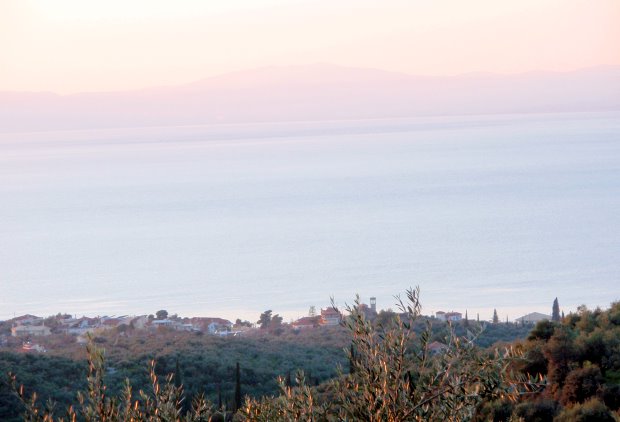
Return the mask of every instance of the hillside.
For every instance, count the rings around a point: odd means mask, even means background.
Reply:
[[[256,421],[273,420],[274,415],[299,415],[295,420],[309,420],[326,413],[333,416],[361,415],[373,408],[371,401],[377,399],[377,414],[398,413],[396,417],[376,420],[405,420],[402,415],[418,411],[419,420],[439,420],[457,409],[463,420],[488,421],[526,420],[549,421],[615,421],[620,412],[619,355],[620,303],[614,303],[608,310],[580,308],[577,313],[571,313],[558,322],[540,321],[525,340],[516,340],[500,353],[474,347],[461,335],[471,336],[459,323],[461,334],[444,336],[446,326],[440,324],[437,331],[417,331],[427,324],[425,319],[409,319],[413,313],[372,327],[356,307],[344,326],[328,330],[284,331],[279,336],[267,335],[227,339],[161,331],[154,335],[127,336],[112,332],[93,340],[105,353],[108,366],[104,376],[109,387],[108,394],[120,394],[122,380],[127,377],[134,387],[148,390],[149,381],[144,366],[149,359],[156,359],[156,376],[173,373],[163,388],[183,384],[187,399],[199,398],[202,391],[218,407],[227,408],[229,416],[238,409],[242,394],[250,397],[239,411],[240,420]],[[74,391],[86,387],[79,375],[86,371],[85,361],[69,359],[66,355],[79,350],[73,346],[56,349],[53,356],[0,352],[0,371],[16,371],[20,381],[27,384],[26,396],[36,390],[44,400],[51,396],[64,406],[74,402]],[[18,420],[21,406],[7,383],[0,383],[0,416],[5,420]],[[307,382],[294,388],[284,387],[278,400],[269,396],[279,391],[274,379],[279,374],[287,386],[295,386],[295,380],[289,375],[297,369],[304,369]],[[520,325],[494,323],[487,328],[502,327],[503,337],[511,326],[515,335]],[[135,406],[137,412],[149,411],[152,402],[145,401],[146,395]],[[174,405],[181,413],[188,410],[181,400]],[[424,409],[418,405],[432,400],[433,404]],[[478,331],[474,322],[469,328]]]

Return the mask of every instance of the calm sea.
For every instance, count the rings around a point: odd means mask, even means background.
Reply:
[[[487,320],[495,307],[502,319],[533,311],[550,313],[554,297],[567,312],[580,304],[605,306],[620,298],[620,112],[603,113],[472,117],[311,123],[232,125],[12,134],[0,134],[0,319],[26,313],[45,315],[59,312],[93,315],[153,313],[162,308],[172,313],[257,320],[259,313],[269,308],[288,319],[306,314],[309,306],[326,307],[332,295],[338,304],[350,303],[358,292],[364,301],[375,295],[380,308],[393,307],[394,296],[410,286],[420,285],[425,313],[454,310]]]

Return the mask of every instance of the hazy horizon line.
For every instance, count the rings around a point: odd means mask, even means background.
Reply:
[[[620,68],[618,64],[605,63],[589,66],[575,68],[568,70],[548,70],[539,68],[509,73],[480,70],[444,75],[436,75],[389,70],[378,67],[370,67],[343,65],[331,62],[313,62],[305,64],[270,65],[251,67],[216,74],[173,84],[151,85],[128,89],[109,90],[105,91],[99,90],[91,90],[64,92],[49,90],[20,90],[0,89],[0,93],[27,94],[46,94],[61,97],[67,97],[85,94],[105,94],[128,93],[164,89],[177,88],[232,75],[240,74],[271,69],[286,69],[315,67],[319,66],[355,70],[367,70],[408,77],[440,80],[441,79],[454,79],[481,76],[506,78],[507,77],[523,76],[531,74],[565,74],[589,70],[608,68]]]

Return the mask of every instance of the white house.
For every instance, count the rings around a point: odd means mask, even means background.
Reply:
[[[156,327],[172,327],[175,323],[175,322],[169,319],[163,319],[161,320],[154,320],[152,321],[152,325]]]
[[[341,313],[337,310],[333,308],[327,308],[321,310],[320,324],[326,326],[335,326],[339,325],[342,319]]]
[[[538,312],[534,312],[523,316],[516,319],[516,322],[520,323],[533,324],[537,323],[544,320],[551,320],[552,316],[544,314]]]
[[[18,325],[11,328],[11,335],[14,337],[40,336],[47,336],[51,334],[50,328],[44,325]]]
[[[462,320],[462,314],[458,312],[449,312],[437,311],[435,315],[438,320],[443,321],[449,321],[454,322]]]
[[[462,320],[462,314],[458,312],[449,312],[445,314],[445,317],[447,321],[456,322]]]

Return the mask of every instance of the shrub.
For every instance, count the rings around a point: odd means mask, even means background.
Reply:
[[[606,385],[601,388],[598,393],[599,399],[601,399],[607,407],[613,410],[620,410],[620,385]]]
[[[316,392],[306,386],[301,378],[299,387],[287,387],[282,383],[283,394],[277,398],[246,401],[243,413],[247,421],[292,420],[354,420],[395,422],[399,421],[470,420],[482,401],[500,399],[515,401],[520,393],[532,385],[528,380],[514,378],[509,368],[516,355],[510,349],[488,355],[479,352],[473,344],[474,338],[460,339],[452,333],[446,341],[448,346],[443,353],[432,355],[427,348],[431,335],[430,321],[426,330],[417,338],[411,328],[420,313],[419,289],[407,291],[408,302],[398,304],[404,316],[396,315],[388,326],[375,330],[359,307],[359,299],[347,310],[350,314],[344,324],[352,335],[352,348],[345,349],[352,364],[352,373],[342,374],[331,383],[332,400],[318,405]]]
[[[554,418],[557,413],[557,405],[554,401],[544,400],[534,402],[524,402],[517,405],[513,415],[528,422],[550,422],[554,421]]]
[[[609,409],[597,399],[593,398],[585,403],[576,405],[571,408],[567,408],[562,411],[555,420],[558,422],[616,422],[617,420]]]
[[[495,401],[486,403],[477,410],[476,414],[472,420],[472,422],[504,422],[511,421],[511,417],[514,409],[514,404],[506,401]]]
[[[603,377],[598,366],[589,366],[591,367],[576,369],[570,372],[566,378],[561,397],[561,403],[565,405],[573,403],[582,403],[588,399],[596,395],[603,381]]]
[[[470,420],[483,402],[497,400],[515,402],[522,392],[531,390],[536,384],[531,380],[513,375],[511,369],[519,355],[509,348],[503,351],[482,352],[474,345],[475,335],[459,339],[450,328],[445,350],[433,355],[428,348],[432,333],[430,322],[422,333],[417,335],[412,327],[420,314],[419,289],[407,291],[408,302],[404,303],[398,297],[398,304],[403,315],[394,314],[392,320],[384,326],[374,327],[360,309],[358,297],[353,307],[346,307],[350,315],[343,324],[352,337],[352,346],[345,349],[351,364],[352,372],[345,374],[340,368],[338,377],[317,388],[308,385],[302,372],[298,373],[296,387],[279,378],[280,396],[256,400],[248,397],[234,419],[249,421],[311,421],[362,420],[371,422],[426,421],[448,420],[453,421]],[[103,353],[91,343],[88,347],[89,367],[87,388],[78,394],[78,405],[66,410],[66,420],[105,421],[196,421],[221,420],[224,415],[215,412],[212,405],[202,397],[198,397],[184,410],[183,385],[175,385],[173,374],[169,375],[160,383],[153,360],[150,367],[151,392],[139,391],[136,397],[128,380],[121,395],[110,397],[103,381],[104,367]],[[36,394],[26,398],[23,387],[17,388],[14,376],[12,382],[25,409],[24,416],[25,421],[60,422],[52,404],[43,408],[38,405]]]
[[[134,400],[131,386],[127,380],[122,396],[114,397],[108,397],[107,388],[103,381],[104,369],[104,358],[102,350],[98,349],[91,342],[88,346],[88,363],[89,367],[86,390],[77,392],[78,406],[66,408],[65,417],[57,417],[54,404],[49,402],[42,408],[38,405],[36,392],[29,397],[25,395],[23,386],[17,387],[15,376],[10,376],[12,385],[24,408],[24,422],[50,422],[67,420],[71,421],[80,420],[91,422],[105,421],[109,422],[132,421],[180,421],[182,416],[183,388],[174,386],[172,373],[161,384],[155,372],[154,361],[151,362],[150,375],[153,390],[149,393],[139,391],[139,399]],[[213,411],[212,405],[202,398],[197,398],[192,402],[190,411],[186,415],[187,420],[198,421],[208,421]]]

